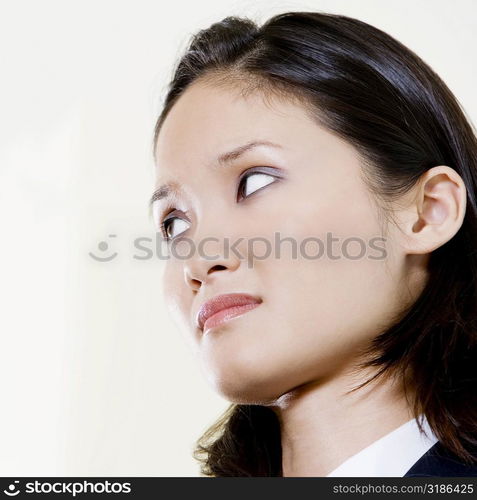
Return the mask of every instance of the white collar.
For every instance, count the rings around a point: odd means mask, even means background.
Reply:
[[[416,420],[412,419],[379,439],[349,458],[327,475],[327,477],[402,477],[418,461],[420,457],[439,440],[432,431],[426,418],[422,414],[422,425],[427,434],[427,437],[419,431]]]

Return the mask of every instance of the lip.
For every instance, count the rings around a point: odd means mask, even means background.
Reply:
[[[201,331],[205,331],[226,321],[232,318],[245,313],[257,307],[262,303],[262,299],[248,294],[236,293],[219,295],[205,302],[200,308],[196,317],[196,323]]]

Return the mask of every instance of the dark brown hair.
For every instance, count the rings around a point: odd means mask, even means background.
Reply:
[[[469,464],[477,460],[471,451],[477,444],[477,143],[474,130],[458,101],[438,75],[413,52],[385,32],[354,18],[318,12],[289,12],[274,16],[261,26],[246,18],[228,17],[195,34],[175,70],[154,135],[154,151],[161,126],[170,109],[188,86],[199,78],[218,84],[238,83],[244,89],[299,99],[320,123],[353,145],[369,168],[368,177],[370,188],[385,202],[407,192],[427,169],[439,165],[449,165],[463,178],[467,191],[467,208],[462,226],[453,238],[429,255],[429,279],[418,299],[405,310],[390,327],[375,338],[368,352],[372,355],[363,366],[379,367],[377,374],[358,388],[377,377],[391,373],[407,375],[416,391],[411,403],[414,415],[425,414],[434,433],[445,447]],[[198,442],[195,455],[202,463],[202,473],[211,476],[278,476],[282,475],[280,427],[276,414],[266,406],[233,404],[220,420],[206,432]]]

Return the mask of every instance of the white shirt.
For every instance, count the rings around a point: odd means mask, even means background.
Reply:
[[[402,477],[419,459],[426,452],[439,440],[432,431],[426,418],[422,414],[422,425],[428,437],[419,432],[416,420],[412,419],[374,442],[346,460],[325,477]]]

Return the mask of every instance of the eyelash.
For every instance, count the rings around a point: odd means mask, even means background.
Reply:
[[[176,211],[175,209],[165,213],[164,219],[159,225],[160,232],[161,232],[165,241],[169,241],[173,239],[169,237],[167,235],[167,228],[166,223],[171,220],[175,219],[177,217],[171,217],[168,219],[166,219],[167,216]],[[187,215],[188,211],[182,212]],[[170,208],[165,211],[170,210],[171,206]]]
[[[257,192],[270,185],[275,183],[278,178],[274,175],[268,172],[259,169],[251,168],[246,171],[240,177],[238,184],[238,194],[242,193],[244,182],[249,177],[255,174],[263,174],[268,175],[275,178],[275,180],[268,184],[257,189],[249,195],[240,199],[246,199],[253,195]],[[159,225],[159,227],[165,241],[170,241],[176,238],[171,238],[167,236],[167,222],[174,219],[179,217],[173,217],[167,218],[168,216],[176,211],[174,207],[168,207],[162,221]],[[187,216],[188,212],[189,211],[181,212]]]

